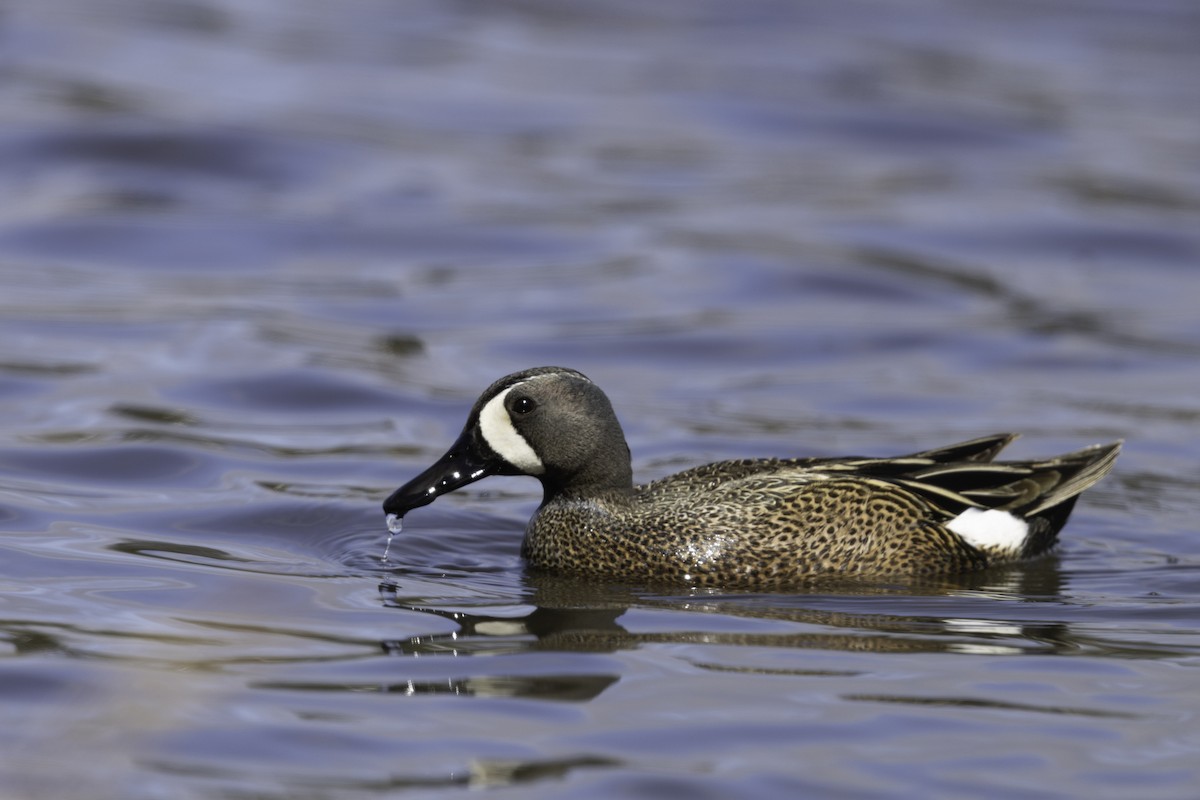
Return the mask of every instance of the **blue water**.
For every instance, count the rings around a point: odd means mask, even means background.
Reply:
[[[1195,511],[1200,478],[1200,81],[1200,10],[1189,0],[1012,3],[750,2],[293,3],[270,0],[21,0],[6,7],[0,32],[0,639],[0,794],[7,798],[294,798],[445,797],[476,788],[498,797],[1195,798],[1200,782],[1200,546]],[[913,587],[896,582],[758,594],[650,590],[528,575],[518,555],[521,530],[540,497],[536,481],[492,477],[409,515],[384,564],[383,498],[446,449],[479,391],[502,374],[541,363],[579,368],[607,390],[627,431],[640,480],[727,456],[896,454],[1008,429],[1026,433],[1012,453],[1030,458],[1124,437],[1116,472],[1083,497],[1055,555],[1016,569]]]

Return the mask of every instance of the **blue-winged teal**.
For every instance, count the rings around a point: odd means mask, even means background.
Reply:
[[[543,482],[544,500],[527,527],[522,554],[534,568],[622,581],[662,581],[731,586],[775,586],[819,576],[918,576],[976,570],[1040,554],[1053,545],[1079,494],[1109,473],[1120,449],[1119,441],[1040,461],[996,462],[991,461],[1016,435],[998,435],[895,458],[746,459],[707,464],[636,487],[632,480],[630,454],[620,425],[606,395],[582,373],[565,368],[541,367],[512,374],[492,384],[475,403],[461,436],[438,462],[394,492],[383,504],[389,523],[445,494],[489,475],[531,475]]]

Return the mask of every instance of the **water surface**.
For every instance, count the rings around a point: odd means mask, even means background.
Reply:
[[[1011,3],[629,3],[338,3],[27,0],[6,9],[0,54],[0,513],[0,795],[16,798],[350,798],[453,795],[475,787],[501,797],[1194,797],[1200,782],[1200,544],[1195,523],[1200,375],[1200,82],[1200,12],[1186,0]],[[539,499],[535,481],[493,477],[410,515],[385,564],[382,498],[444,451],[478,392],[499,375],[539,363],[580,368],[610,392],[643,480],[720,457],[903,453],[1006,429],[1025,432],[1013,454],[1032,457],[1125,437],[1117,471],[1081,501],[1056,555],[1012,570],[922,584],[817,585],[769,595],[584,583],[527,573],[518,555],[522,526]]]

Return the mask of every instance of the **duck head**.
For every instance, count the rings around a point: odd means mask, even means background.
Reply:
[[[402,517],[410,510],[429,504],[437,498],[490,475],[530,475],[542,481],[546,501],[563,494],[627,490],[632,487],[630,455],[621,427],[606,395],[582,373],[561,367],[540,367],[517,372],[493,383],[474,404],[461,434],[447,452],[431,466],[391,494],[382,506],[387,514]]]

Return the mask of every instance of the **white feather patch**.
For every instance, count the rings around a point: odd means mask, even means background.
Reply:
[[[479,415],[479,427],[483,437],[491,449],[505,461],[514,467],[530,475],[539,475],[545,472],[544,465],[527,441],[516,429],[504,404],[506,397],[519,383],[502,392],[485,404]]]
[[[1017,551],[1022,547],[1029,532],[1029,526],[1026,521],[1006,511],[991,509],[968,508],[948,523],[946,527],[977,548],[988,550]]]

